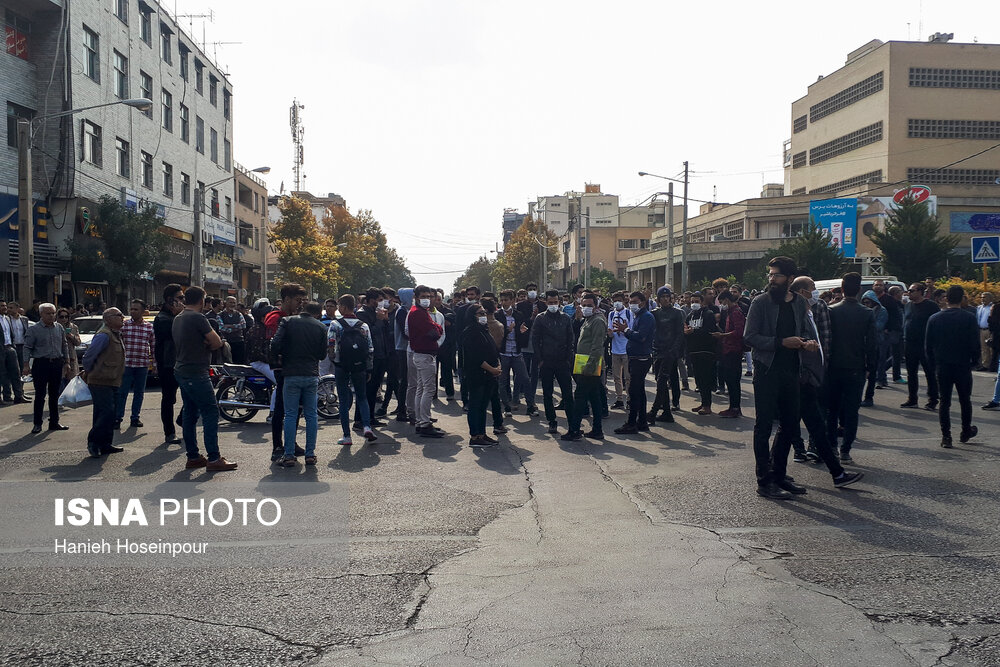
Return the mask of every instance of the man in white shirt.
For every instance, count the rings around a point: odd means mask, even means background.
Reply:
[[[21,379],[21,369],[23,365],[19,361],[15,346],[18,331],[20,334],[21,344],[23,348],[24,330],[19,316],[14,321],[8,314],[8,304],[0,300],[0,333],[2,337],[0,352],[0,390],[2,390],[3,403],[25,403],[30,402],[24,397]]]
[[[627,298],[624,292],[618,292],[613,295],[613,308],[608,315],[608,321],[609,333],[612,337],[611,347],[612,359],[612,372],[615,388],[616,399],[611,409],[624,409],[625,404],[623,399],[630,380],[628,365],[628,358],[626,352],[627,338],[622,334],[614,331],[615,322],[624,322],[627,329],[631,327],[633,316],[630,310],[626,306]]]
[[[988,320],[993,303],[993,295],[989,292],[983,292],[981,295],[982,304],[977,307],[976,312],[979,329],[981,354],[980,365],[983,370],[989,370],[992,366],[993,358],[993,350],[991,344],[987,342],[991,337]]]

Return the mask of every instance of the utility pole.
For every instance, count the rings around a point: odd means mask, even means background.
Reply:
[[[29,120],[21,118],[17,121],[18,171],[18,212],[19,234],[18,257],[18,300],[25,309],[30,308],[34,299],[34,287],[35,273],[34,269],[33,228],[32,174],[31,155],[31,128]]]
[[[591,271],[591,245],[589,237],[590,217],[589,207],[587,207],[586,212],[587,225],[585,239],[586,237],[585,260],[586,263],[585,268],[585,280],[583,281],[586,288],[590,289],[591,283],[590,277]]]
[[[674,282],[673,245],[673,182],[668,182],[668,193],[666,217],[667,217],[667,237],[666,246],[667,262],[666,283],[670,284],[673,289]]]
[[[203,189],[197,186],[194,191],[194,204],[193,211],[194,215],[193,238],[194,243],[193,254],[193,262],[191,280],[191,285],[202,287],[203,283],[202,269],[203,265],[202,230],[202,221],[201,219],[204,195]]]
[[[684,161],[683,205],[684,205],[682,228],[682,244],[681,289],[682,292],[686,290],[688,286],[688,256],[687,252],[688,234],[688,197],[689,175],[689,165],[688,161]]]

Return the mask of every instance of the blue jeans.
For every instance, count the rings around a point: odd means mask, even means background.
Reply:
[[[305,418],[306,430],[306,436],[305,457],[314,456],[318,433],[317,396],[318,376],[285,376],[283,385],[284,419],[284,456],[293,458],[296,441],[296,434],[299,408],[301,407]]]
[[[369,428],[371,423],[368,403],[366,395],[366,370],[349,371],[341,367],[336,367],[336,382],[340,405],[340,419],[344,435],[348,439],[351,435],[351,407],[355,394],[360,397],[358,401],[361,419],[363,427]]]
[[[207,459],[211,462],[220,458],[218,443],[218,425],[219,413],[214,390],[210,378],[207,374],[188,377],[174,374],[180,389],[183,402],[183,418],[182,431],[188,459],[198,459],[200,455],[198,447],[196,426],[200,415],[202,421]]]
[[[122,382],[118,395],[117,402],[116,420],[124,420],[125,408],[129,393],[134,392],[131,409],[131,420],[135,421],[139,419],[142,406],[148,373],[148,367],[125,367]]]

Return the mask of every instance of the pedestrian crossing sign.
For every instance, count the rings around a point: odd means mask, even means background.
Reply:
[[[972,258],[973,263],[989,263],[1000,262],[1000,236],[990,236],[986,237],[973,237],[971,246]]]

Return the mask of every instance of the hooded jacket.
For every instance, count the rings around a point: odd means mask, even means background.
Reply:
[[[408,342],[405,330],[406,317],[413,303],[413,288],[401,288],[396,292],[401,304],[396,311],[394,318],[394,333],[395,347],[396,351],[406,351]]]
[[[875,326],[877,339],[881,341],[888,326],[889,312],[884,308],[873,290],[867,290],[862,297],[862,301],[866,299],[870,300],[876,304],[872,309],[875,319]]]

